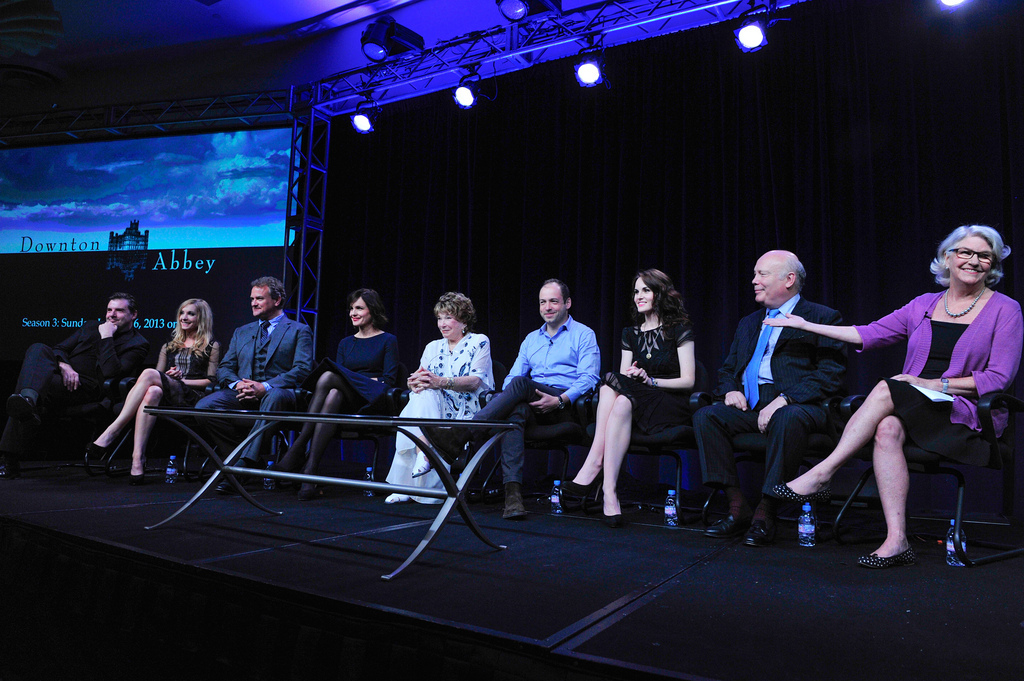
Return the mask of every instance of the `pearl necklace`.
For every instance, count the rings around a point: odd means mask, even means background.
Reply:
[[[983,286],[981,290],[970,305],[963,311],[955,314],[950,311],[947,301],[948,297],[948,290],[944,293],[943,300],[946,314],[952,318],[958,318],[967,315],[976,305],[986,290],[986,287]]]

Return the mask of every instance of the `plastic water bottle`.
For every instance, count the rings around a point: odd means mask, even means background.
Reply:
[[[277,486],[275,478],[267,477],[263,477],[263,488],[266,490],[271,491],[275,490]],[[268,470],[272,469],[274,465],[274,461],[270,460],[272,461],[268,461],[266,468]]]
[[[802,509],[803,512],[798,519],[798,542],[800,546],[811,547],[815,546],[815,539],[816,519],[812,506],[809,502],[803,504]]]
[[[364,480],[371,482],[373,481],[373,467],[366,467],[365,471]],[[374,497],[374,492],[367,488],[364,492],[364,496],[370,497]]]
[[[168,462],[165,473],[165,482],[168,484],[172,484],[177,482],[178,474],[176,455],[171,455]]]
[[[950,524],[950,528],[947,533],[946,542],[946,561],[947,565],[958,567],[964,567],[965,565],[957,556],[955,550],[954,530],[955,524],[955,519],[951,519]],[[961,547],[966,554],[966,535],[962,526],[960,531]]]
[[[678,526],[678,520],[676,496],[676,489],[670,489],[664,505],[664,525],[674,527]]]
[[[560,480],[555,480],[553,488],[551,492],[550,498],[551,514],[563,514],[564,511],[561,500]]]

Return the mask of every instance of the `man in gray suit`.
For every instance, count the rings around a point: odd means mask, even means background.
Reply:
[[[289,319],[283,314],[285,291],[283,283],[275,277],[262,277],[252,282],[250,298],[253,315],[258,321],[240,327],[234,331],[229,347],[218,367],[217,382],[220,389],[197,402],[197,408],[285,411],[294,410],[296,406],[295,390],[312,370],[313,338],[309,326]],[[260,426],[262,421],[250,427],[244,422],[227,419],[207,419],[204,424],[210,436],[225,457],[249,431]],[[247,445],[236,465],[243,467],[259,467],[263,437],[259,436]],[[225,491],[229,486],[221,484],[217,491]]]

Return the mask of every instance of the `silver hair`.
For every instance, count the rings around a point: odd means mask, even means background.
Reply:
[[[930,270],[935,276],[935,282],[944,287],[948,287],[950,283],[950,271],[946,264],[946,253],[969,236],[977,236],[983,238],[989,245],[994,255],[989,272],[985,280],[986,286],[992,286],[999,282],[1004,275],[1002,262],[1011,252],[1010,247],[1005,245],[1001,236],[998,231],[988,226],[980,225],[965,225],[954,229],[938,246],[937,253],[930,266]]]
[[[796,275],[796,292],[799,293],[803,288],[806,278],[806,270],[795,254],[784,250],[786,254],[785,265],[785,271],[779,274],[783,277],[791,271]]]

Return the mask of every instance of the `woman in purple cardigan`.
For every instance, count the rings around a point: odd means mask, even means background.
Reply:
[[[910,479],[902,445],[908,440],[921,448],[957,462],[983,466],[989,462],[990,448],[981,435],[976,403],[978,395],[1010,388],[1020,364],[1024,324],[1018,302],[989,288],[1003,277],[1002,261],[1011,253],[996,230],[978,225],[958,227],[940,244],[930,269],[946,291],[919,296],[900,309],[866,326],[837,327],[810,323],[794,315],[766,320],[767,325],[794,327],[860,346],[860,350],[884,347],[906,339],[908,350],[902,373],[878,383],[848,423],[835,450],[824,460],[791,483],[775,486],[772,494],[784,499],[802,502],[829,498],[829,482],[835,472],[873,438],[874,471],[888,533],[878,550],[857,560],[862,567],[883,568],[914,564],[916,556],[907,539],[905,509]],[[1007,423],[1007,415],[994,417],[996,436],[1001,435]]]

